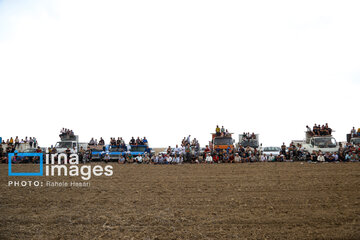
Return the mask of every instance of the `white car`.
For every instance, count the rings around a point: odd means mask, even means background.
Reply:
[[[263,147],[262,150],[262,154],[265,154],[269,156],[271,153],[272,155],[273,156],[278,156],[280,153],[281,148],[279,147]]]

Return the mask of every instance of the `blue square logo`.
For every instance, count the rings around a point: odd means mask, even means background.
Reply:
[[[29,172],[31,173],[25,172],[27,173],[21,172],[13,173],[12,170],[12,156],[13,158],[15,154],[13,153],[9,153],[8,156],[8,175],[11,176],[43,176],[43,153],[17,153],[17,156],[20,157],[29,157],[34,156],[32,157],[38,156],[40,159],[40,168],[39,172]]]

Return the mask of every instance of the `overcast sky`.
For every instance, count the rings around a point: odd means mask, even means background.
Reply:
[[[202,146],[208,143],[217,123],[237,135],[243,131],[260,133],[260,142],[268,146],[303,139],[306,125],[327,123],[336,131],[334,135],[339,142],[345,140],[345,135],[353,126],[360,127],[359,95],[360,89],[360,1],[202,1],[194,0],[168,1],[22,1],[2,0],[0,4],[0,86],[1,101],[0,136],[6,139],[12,136],[36,136],[41,146],[49,146],[57,142],[60,128],[72,128],[82,141],[103,136],[107,143],[109,137],[123,136],[127,142],[131,136],[147,136],[152,147],[162,147],[179,143],[184,136],[190,134],[199,139]]]

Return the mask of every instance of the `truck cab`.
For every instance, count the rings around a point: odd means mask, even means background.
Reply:
[[[80,144],[78,135],[74,135],[76,136],[65,136],[61,137],[61,140],[55,144],[55,148],[58,153],[64,153],[67,149],[68,148],[75,153],[78,153],[81,147],[83,147],[85,150],[87,147],[87,143],[81,143]]]
[[[339,145],[336,140],[332,135],[320,136],[310,136],[308,132],[306,132],[306,138],[304,142],[303,141],[303,146],[305,150],[311,153],[312,151],[333,152],[337,152],[339,149]]]
[[[228,133],[227,135],[221,136],[220,134],[220,136],[215,133],[211,133],[212,137],[212,139],[210,143],[210,145],[213,151],[217,151],[231,149],[231,151],[234,147],[234,141],[236,141],[232,138],[232,134],[234,133]]]
[[[352,136],[352,134],[347,134],[346,136],[347,142],[352,144],[355,145],[360,145],[360,136],[356,135],[356,134]]]
[[[91,151],[91,159],[94,160],[101,160],[105,154],[106,150],[106,146],[102,145],[89,145],[89,147]]]
[[[108,153],[110,157],[111,160],[119,160],[120,156],[128,153],[128,149],[129,147],[125,145],[126,146],[109,145],[107,145],[106,148],[106,153]]]

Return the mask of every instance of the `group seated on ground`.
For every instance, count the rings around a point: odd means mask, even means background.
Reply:
[[[332,130],[328,125],[328,123],[325,123],[327,124],[321,126],[319,125],[314,124],[313,129],[312,129],[308,126],[306,126],[307,130],[307,133],[311,136],[331,136],[332,132]]]
[[[276,157],[267,155],[266,159],[272,158],[272,160],[279,161],[297,161],[320,162],[339,162],[356,161],[360,161],[360,145],[355,145],[351,143],[348,143],[344,146],[340,143],[339,151],[330,153],[331,152],[322,152],[321,150],[317,151],[310,152],[306,151],[300,143],[294,144],[296,143],[291,142],[288,147],[283,143],[283,144],[279,153]]]
[[[16,135],[15,140],[12,136],[11,138],[6,140],[5,142],[3,139],[2,143],[0,143],[2,145],[10,145],[10,146],[14,145],[15,149],[19,149],[17,148],[21,145],[19,144],[29,144],[30,148],[36,148],[38,144],[37,141],[38,140],[34,137],[29,137],[29,139],[26,135],[25,139],[21,139],[17,136]]]
[[[134,137],[132,137],[129,143],[129,145],[139,145],[137,146],[142,145],[148,145],[148,139],[147,141],[146,137],[140,139],[138,136],[136,140]]]
[[[353,137],[360,137],[360,128],[358,128],[357,132],[355,128],[356,127],[353,127],[350,132],[352,138]]]
[[[38,163],[39,161],[39,157],[37,156],[25,157],[21,157],[17,156],[18,150],[16,150],[15,145],[9,145],[11,144],[6,145],[0,144],[0,163],[8,163],[8,154],[10,153],[14,153],[14,157],[12,157],[12,163]],[[34,150],[35,153],[43,153],[41,148],[38,145]]]
[[[230,137],[231,135],[228,131],[228,130],[224,128],[224,127],[223,125],[220,129],[218,125],[217,125],[215,130],[216,136],[226,137]]]

